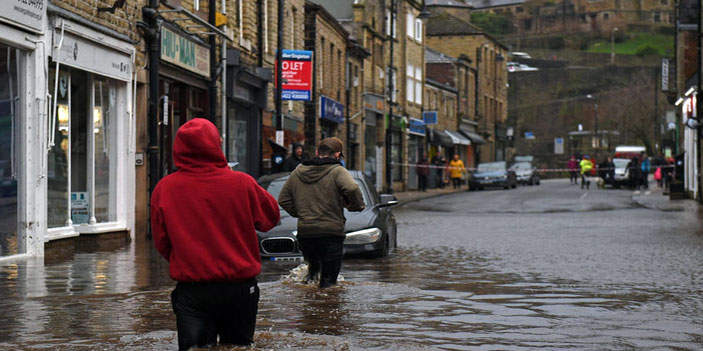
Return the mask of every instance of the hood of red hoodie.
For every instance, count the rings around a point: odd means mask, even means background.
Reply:
[[[175,165],[179,170],[195,172],[206,172],[221,168],[227,168],[227,162],[220,145],[220,136],[215,125],[206,119],[200,118],[194,118],[183,125],[179,128],[174,142],[173,153],[173,157]]]

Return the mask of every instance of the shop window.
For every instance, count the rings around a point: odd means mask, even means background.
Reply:
[[[116,209],[115,200],[117,179],[114,175],[116,158],[116,139],[117,131],[115,127],[120,103],[120,92],[124,90],[124,83],[78,70],[62,67],[57,74],[52,67],[50,87],[55,87],[53,117],[50,123],[50,139],[48,157],[48,192],[47,196],[48,216],[48,226],[52,228],[70,225],[91,224],[116,221]]]
[[[0,198],[3,202],[0,206],[0,218],[2,222],[0,229],[0,256],[14,255],[20,253],[21,248],[19,228],[18,207],[18,184],[20,160],[19,143],[20,103],[24,94],[20,94],[20,86],[19,75],[21,59],[21,52],[16,49],[0,44],[0,189]]]

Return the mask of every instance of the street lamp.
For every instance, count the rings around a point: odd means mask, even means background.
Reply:
[[[615,60],[614,41],[614,35],[619,29],[616,27],[614,27],[611,31],[611,64],[613,65],[615,64]]]
[[[589,94],[585,97],[590,100],[593,100],[594,104],[594,142],[593,144],[595,152],[594,151],[594,156],[597,157],[598,151],[600,145],[598,133],[598,103],[597,99],[590,94]]]

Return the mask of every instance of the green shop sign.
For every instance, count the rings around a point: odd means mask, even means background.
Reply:
[[[210,77],[210,53],[207,47],[198,44],[192,40],[173,31],[162,25],[161,30],[161,59],[172,64],[208,78]]]

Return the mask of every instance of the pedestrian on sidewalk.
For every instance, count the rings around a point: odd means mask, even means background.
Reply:
[[[459,155],[455,154],[453,158],[449,163],[448,167],[449,171],[449,174],[453,184],[453,189],[460,189],[461,185],[462,177],[466,172],[463,161],[459,159]]]
[[[178,282],[171,295],[172,308],[176,316],[179,350],[217,345],[218,336],[220,344],[248,345],[253,342],[259,296],[259,289],[255,278],[261,271],[260,255],[256,230],[267,232],[279,222],[280,212],[275,198],[258,185],[252,177],[244,173],[231,170],[221,149],[221,139],[215,125],[206,119],[194,118],[178,129],[173,148],[173,159],[178,170],[159,181],[152,194],[150,205],[152,235],[157,251],[169,261],[170,277]]]
[[[567,164],[567,168],[569,172],[570,176],[570,184],[578,184],[579,163],[574,155],[573,154]]]
[[[292,151],[291,155],[285,161],[283,167],[283,172],[290,172],[294,170],[298,165],[308,159],[304,154],[303,149],[303,145],[296,143],[294,143],[292,147]]]
[[[585,184],[586,189],[590,189],[590,179],[589,179],[591,171],[593,167],[593,164],[588,155],[585,155],[581,161],[580,163],[581,183],[581,189],[583,189]]]
[[[316,274],[320,273],[319,288],[325,288],[336,284],[341,267],[343,255],[343,244],[345,237],[345,226],[344,207],[351,211],[362,211],[365,206],[360,188],[349,173],[339,162],[342,156],[343,144],[338,138],[330,137],[322,140],[318,146],[315,158],[304,162],[293,171],[281,190],[278,200],[279,205],[292,216],[298,218],[297,231],[297,239],[309,270],[307,282],[315,281]]]
[[[640,168],[641,168],[641,183],[642,187],[646,190],[648,190],[648,182],[649,184],[648,176],[651,170],[651,162],[649,158],[646,153],[643,152],[641,155],[642,155],[642,160]]]
[[[418,161],[416,167],[416,174],[418,175],[419,191],[425,192],[427,188],[427,178],[430,172],[426,154],[423,154],[421,158]]]

